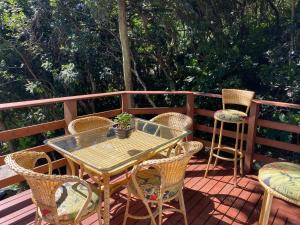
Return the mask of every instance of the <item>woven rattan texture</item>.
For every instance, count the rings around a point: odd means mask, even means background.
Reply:
[[[36,223],[39,224],[41,219],[45,219],[48,223],[63,224],[72,224],[75,222],[87,217],[96,211],[86,214],[85,213],[86,208],[89,201],[89,197],[87,197],[86,204],[83,205],[82,208],[76,217],[74,221],[58,221],[57,206],[55,198],[55,194],[58,188],[63,184],[67,182],[74,182],[79,183],[87,187],[89,195],[92,193],[91,189],[89,185],[83,180],[75,176],[70,176],[66,175],[62,176],[54,175],[48,175],[39,173],[32,171],[37,161],[38,160],[43,158],[47,160],[49,167],[49,174],[52,171],[51,160],[46,153],[42,152],[34,152],[27,151],[23,152],[20,152],[8,155],[5,159],[5,163],[14,171],[18,174],[24,176],[32,191],[34,201],[38,208],[36,219]],[[46,220],[43,216],[42,212],[46,210],[49,213]]]
[[[85,131],[101,127],[108,127],[113,125],[113,121],[109,119],[104,117],[94,116],[88,116],[90,117],[86,117],[73,120],[68,126],[68,129],[71,134],[76,134]]]
[[[222,99],[223,105],[230,104],[242,105],[247,107],[247,109],[250,105],[252,100],[253,100],[255,93],[256,92],[242,90],[234,89],[222,89]]]
[[[188,116],[183,114],[174,112],[169,112],[171,113],[164,113],[157,116],[151,119],[151,121],[156,123],[164,125],[168,127],[179,129],[187,130],[191,129],[193,123],[192,119]]]

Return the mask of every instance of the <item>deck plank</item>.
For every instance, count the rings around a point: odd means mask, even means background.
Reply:
[[[246,176],[238,180],[238,187],[235,188],[233,184],[232,169],[230,164],[221,164],[214,169],[214,171],[210,171],[208,178],[203,178],[204,171],[206,167],[206,160],[192,159],[187,169],[185,181],[184,196],[189,224],[194,225],[226,225],[230,224],[237,225],[247,225],[258,224],[258,219],[260,211],[263,191],[256,179],[255,175]],[[31,191],[28,190],[21,193],[1,201],[0,202],[0,225],[34,225],[35,206],[31,202]],[[299,224],[300,218],[300,208],[291,204],[275,198],[272,205],[270,220],[268,225],[295,225]],[[125,188],[118,193],[114,194],[111,199],[111,225],[120,225],[122,224],[127,196]],[[165,225],[183,224],[182,214],[174,213],[166,213],[164,220]],[[133,201],[130,208],[130,212],[134,214],[141,215],[147,213],[141,201]],[[83,225],[94,225],[98,224],[97,215],[95,214],[83,221]],[[150,224],[149,220],[145,221],[129,220],[127,224],[142,225]],[[174,205],[179,205],[175,202]]]

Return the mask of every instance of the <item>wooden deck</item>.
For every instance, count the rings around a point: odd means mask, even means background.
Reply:
[[[206,161],[196,158],[191,160],[187,170],[185,182],[184,196],[186,205],[189,224],[194,225],[198,225],[205,224],[209,225],[244,224],[257,224],[262,198],[262,190],[254,175],[244,177],[239,180],[237,189],[233,187],[232,172],[230,164],[222,164],[209,173],[209,178],[203,178]],[[34,219],[35,207],[32,203],[30,189],[0,202],[0,224],[12,224],[16,225],[33,224]],[[300,224],[300,208],[277,199],[274,199],[269,224],[278,225],[295,225]],[[111,225],[117,225],[122,224],[124,209],[126,198],[126,191],[125,189],[112,196],[111,203]],[[172,213],[164,217],[164,225],[184,224],[181,215]],[[143,214],[145,211],[141,202],[135,202],[131,205],[130,212],[137,214]],[[84,225],[93,224],[98,224],[96,214],[82,222]],[[138,225],[151,223],[148,221],[139,221],[129,220],[127,224],[133,224]]]

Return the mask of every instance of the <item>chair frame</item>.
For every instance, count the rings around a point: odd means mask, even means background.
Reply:
[[[5,162],[12,170],[18,174],[23,176],[29,185],[32,191],[32,199],[37,208],[35,216],[35,225],[39,225],[44,220],[49,223],[60,224],[77,224],[97,211],[99,224],[102,224],[101,217],[101,206],[100,208],[101,201],[101,197],[99,194],[99,200],[100,204],[96,207],[94,211],[85,214],[92,195],[92,190],[90,186],[87,182],[80,178],[75,176],[63,175],[52,175],[52,164],[51,160],[47,154],[43,152],[24,151],[11,154],[5,157]],[[68,182],[73,182],[78,183],[86,187],[88,191],[88,196],[84,203],[81,207],[79,211],[74,220],[68,220],[60,221],[58,218],[56,201],[55,200],[55,194],[58,188],[62,185]],[[39,159],[46,159],[48,167],[48,174],[44,174],[33,171],[35,167],[36,163]],[[42,212],[44,209],[49,210],[50,208],[51,219],[43,217]]]
[[[218,119],[218,118],[214,117],[214,123],[210,154],[207,166],[204,177],[207,177],[209,168],[213,157],[215,157],[215,161],[213,165],[213,169],[217,164],[219,159],[234,162],[234,173],[235,187],[237,184],[237,174],[238,160],[240,163],[240,175],[243,175],[243,166],[244,168],[243,161],[244,157],[243,146],[245,126],[245,121],[241,122],[230,122],[236,124],[235,144],[234,148],[230,147],[226,147],[222,146],[222,136],[225,122]],[[236,89],[222,89],[222,106],[224,111],[227,105],[231,104],[244,106],[246,107],[245,114],[248,114],[252,100],[254,97],[255,93],[251,91],[240,90]],[[219,133],[219,138],[217,147],[215,147],[215,143],[218,120],[221,122]],[[233,153],[233,158],[225,157],[219,155],[221,150],[226,152]],[[240,125],[241,127],[241,134],[240,131]],[[218,153],[214,153],[215,150]]]
[[[188,225],[185,206],[182,189],[184,185],[185,169],[192,155],[199,151],[201,147],[203,147],[202,143],[198,142],[192,142],[190,149],[186,144],[182,144],[178,147],[178,151],[183,150],[183,154],[168,158],[149,160],[142,163],[136,166],[132,169],[131,176],[132,182],[137,193],[137,197],[141,200],[147,209],[148,215],[144,216],[135,216],[129,213],[130,202],[133,194],[131,190],[130,186],[128,186],[128,198],[127,200],[124,218],[123,225],[126,225],[128,218],[139,219],[137,220],[146,219],[151,219],[151,225],[162,225],[162,213],[165,211],[169,211],[178,212],[183,214],[184,220],[184,224]],[[143,192],[138,183],[137,178],[138,171],[145,170],[152,168],[157,171],[161,178],[161,183],[159,189],[160,193],[164,193],[168,188],[176,186],[180,187],[178,192],[173,196],[166,199],[160,198],[156,200],[150,200],[146,199]],[[163,209],[163,203],[169,202],[174,199],[178,199],[179,203],[179,209],[173,208],[167,208]],[[157,204],[157,209],[152,213],[151,206],[151,205]],[[179,178],[176,180],[172,180],[171,176]],[[182,169],[179,171],[176,170],[176,167]],[[155,219],[158,215],[158,224]],[[184,171],[181,170],[184,168]]]

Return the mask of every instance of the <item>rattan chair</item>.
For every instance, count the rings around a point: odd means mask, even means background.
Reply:
[[[128,218],[139,219],[151,219],[151,224],[156,225],[157,223],[155,219],[158,215],[158,224],[162,225],[162,215],[163,211],[172,211],[182,213],[184,217],[184,221],[185,225],[188,225],[187,219],[183,195],[183,185],[186,167],[192,155],[199,151],[203,145],[199,142],[193,142],[189,143],[186,143],[181,146],[183,150],[181,154],[169,158],[149,160],[142,163],[134,167],[128,184],[128,197],[123,224],[124,225],[126,224]],[[130,202],[132,198],[132,195],[142,200],[149,214],[145,216],[136,216],[129,213]],[[180,207],[179,209],[173,208],[162,208],[163,204],[171,201],[178,198]],[[150,206],[154,204],[158,205],[156,209],[153,213]]]
[[[113,125],[113,121],[109,119],[104,117],[94,116],[89,116],[87,117],[79,118],[74,120],[70,122],[68,126],[68,130],[71,134],[75,134],[89,130],[94,129],[101,127],[108,127]]]
[[[163,125],[169,127],[181,130],[190,130],[193,124],[193,119],[188,116],[180,113],[172,112],[168,112],[170,113],[166,113],[160,114],[150,120],[152,122]],[[162,152],[161,152],[154,157],[155,158],[169,157],[173,149],[172,147],[167,150]],[[175,131],[167,130],[165,128],[164,132],[169,132],[169,134],[164,133],[164,136],[176,136],[179,134],[174,130]]]
[[[98,195],[96,189],[91,186],[85,181],[75,176],[63,175],[65,176],[52,175],[52,166],[51,159],[43,152],[35,152],[25,151],[12,154],[5,157],[5,163],[14,171],[25,178],[31,189],[33,202],[36,204],[37,208],[35,220],[35,224],[41,224],[42,220],[52,224],[57,224],[61,225],[68,224],[77,224],[84,219],[97,212],[98,214],[99,224],[101,224],[100,204],[101,202],[100,195]],[[48,164],[48,174],[43,174],[32,171],[40,159],[46,160]]]
[[[240,164],[240,174],[243,175],[243,160],[244,156],[243,149],[243,142],[245,125],[252,100],[254,97],[255,93],[251,91],[240,90],[234,89],[222,89],[222,101],[223,109],[219,110],[214,113],[214,123],[213,134],[209,159],[204,177],[206,177],[213,157],[215,157],[214,167],[217,165],[218,159],[234,162],[234,172],[235,186],[237,182],[237,164],[239,160]],[[236,131],[235,144],[234,148],[222,146],[222,138],[224,123],[236,124]],[[218,145],[215,148],[215,142],[216,130],[218,121],[222,122],[221,123]],[[237,105],[245,107],[245,111],[236,110],[228,108],[227,109],[227,105]],[[220,151],[228,152],[233,154],[232,158],[228,157],[220,156]],[[240,125],[241,127],[241,134],[240,131]],[[240,138],[240,143],[238,142]]]
[[[189,116],[179,113],[174,112],[170,112],[168,113],[164,113],[157,116],[151,119],[150,121],[170,127],[179,129],[188,130],[192,127],[193,121]]]
[[[300,166],[296,164],[285,162],[274,162],[276,163],[271,163],[264,166],[259,170],[258,178],[260,183],[264,189],[264,195],[263,200],[262,207],[259,219],[259,225],[267,225],[268,223],[272,202],[273,196],[277,197],[288,202],[295,204],[300,207]]]

